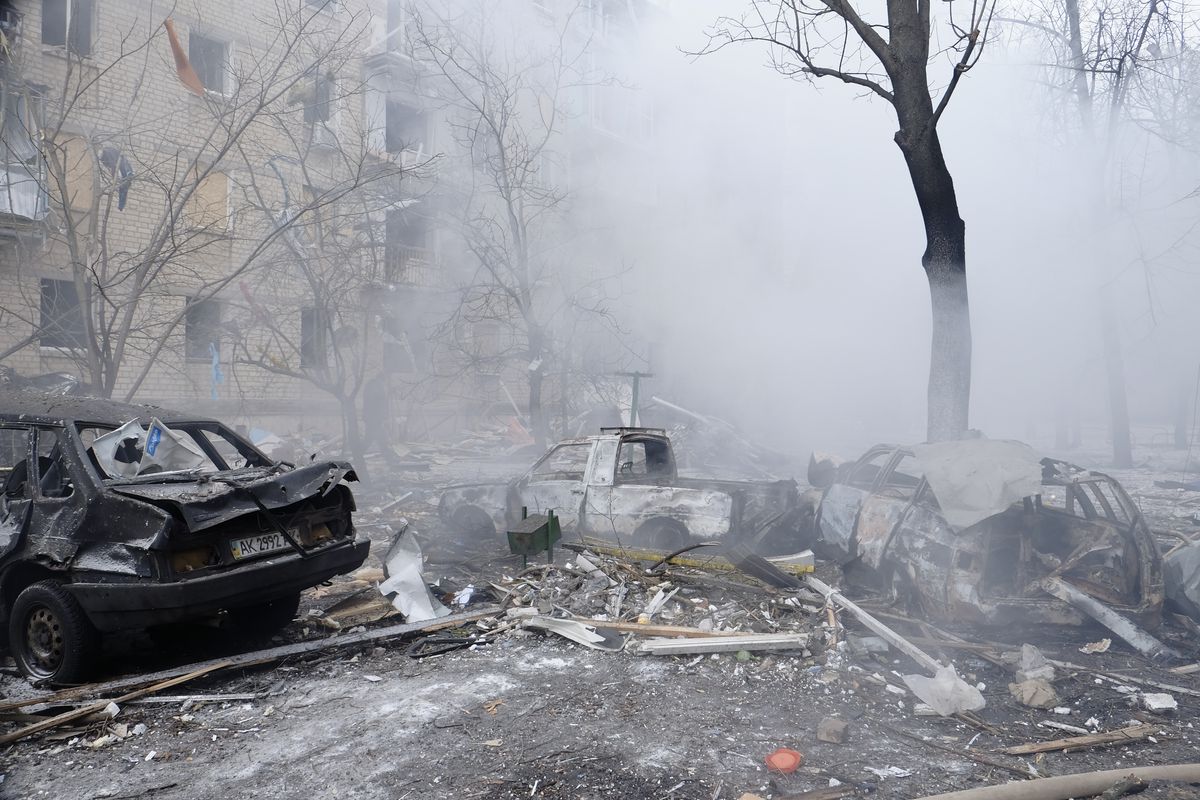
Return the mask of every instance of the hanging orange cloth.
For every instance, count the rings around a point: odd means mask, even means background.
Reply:
[[[200,97],[204,97],[206,93],[205,86],[191,65],[187,55],[175,31],[172,20],[168,18],[163,23],[168,35],[175,62],[177,74],[180,80],[187,88]]]

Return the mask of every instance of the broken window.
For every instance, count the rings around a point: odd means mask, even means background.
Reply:
[[[893,465],[885,477],[882,489],[888,490],[889,496],[911,497],[921,481],[916,468],[916,460],[911,454],[903,453]]]
[[[143,427],[136,418],[115,429],[93,426],[80,426],[79,433],[88,449],[87,454],[103,478],[128,478],[172,472],[185,471],[213,472],[220,469],[204,452],[191,431],[170,429],[159,420],[153,418],[149,427]]]
[[[14,81],[5,81],[0,87],[3,96],[0,108],[3,118],[0,124],[0,155],[3,159],[3,172],[0,176],[0,212],[31,219],[41,219],[47,211],[42,161],[35,133],[41,128],[39,95],[31,88],[22,87]]]
[[[73,487],[63,456],[59,431],[43,428],[38,430],[37,437],[38,463],[37,485],[39,494],[47,498],[64,498],[72,495]]]
[[[335,93],[335,77],[329,72],[318,72],[314,77],[304,105],[304,120],[308,123],[328,122],[332,116],[333,100]]]
[[[882,470],[890,459],[892,454],[891,450],[878,450],[871,453],[855,465],[846,482],[851,485],[861,489],[871,489]]]
[[[208,91],[222,94],[226,92],[226,81],[228,58],[228,43],[215,38],[193,32],[189,34],[188,59],[203,85]]]
[[[25,470],[29,454],[29,430],[21,427],[2,427],[0,431],[0,480],[3,484],[5,495],[11,497],[24,495],[27,474]]]
[[[213,431],[201,430],[197,433],[215,450],[227,469],[239,469],[252,465],[250,459],[232,441]]]
[[[85,347],[86,339],[86,328],[83,308],[74,281],[43,278],[41,282],[39,343],[43,347],[52,347],[68,349],[81,349]]]
[[[328,342],[326,318],[323,310],[316,307],[301,309],[300,351],[302,368],[310,368],[321,369],[328,365]]]
[[[427,129],[425,114],[418,109],[399,101],[388,99],[385,108],[385,148],[388,153],[400,153],[404,151],[423,152]]]
[[[42,43],[51,46],[66,47],[69,52],[81,56],[91,56],[94,9],[94,0],[42,0]]]
[[[185,318],[185,355],[188,360],[211,360],[214,349],[219,356],[222,311],[220,302],[213,299],[201,299],[192,297],[186,299]]]
[[[626,440],[621,443],[618,455],[617,481],[639,481],[664,479],[672,477],[672,473],[669,446],[662,440]]]
[[[556,448],[540,461],[533,469],[531,477],[534,481],[567,480],[574,481],[583,479],[591,447],[588,443],[562,445]]]

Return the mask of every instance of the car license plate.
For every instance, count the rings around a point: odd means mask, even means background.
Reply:
[[[235,561],[290,549],[290,545],[280,532],[274,532],[230,540],[230,548]]]

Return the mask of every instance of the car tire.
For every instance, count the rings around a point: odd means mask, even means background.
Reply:
[[[10,646],[18,668],[29,678],[57,684],[75,684],[84,682],[91,673],[100,649],[99,634],[76,599],[56,580],[45,580],[32,584],[21,591],[13,605],[9,623]]]
[[[470,506],[456,510],[452,516],[452,524],[456,534],[465,535],[469,541],[490,543],[498,541],[498,534],[494,521],[481,508]]]
[[[637,546],[658,551],[673,551],[687,545],[691,538],[686,526],[676,520],[664,518],[655,518],[643,523],[635,532],[634,536]]]
[[[229,611],[229,622],[237,634],[253,641],[261,641],[269,639],[280,631],[296,618],[299,608],[301,596],[298,592],[279,599]]]

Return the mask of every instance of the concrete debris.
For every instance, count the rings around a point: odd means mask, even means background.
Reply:
[[[1178,702],[1171,694],[1165,693],[1144,693],[1137,696],[1141,706],[1152,713],[1164,714],[1176,711],[1178,707]]]
[[[1019,666],[1016,672],[1016,679],[1018,683],[1034,680],[1043,680],[1047,682],[1053,682],[1055,675],[1055,670],[1037,647],[1027,643],[1022,645]]]
[[[1111,645],[1111,639],[1105,638],[1100,640],[1086,644],[1079,648],[1079,652],[1091,655],[1107,653]]]
[[[1036,678],[1009,684],[1009,692],[1021,705],[1032,708],[1047,709],[1054,708],[1059,700],[1054,687],[1044,679]]]
[[[836,744],[841,744],[847,741],[850,726],[848,722],[836,718],[828,717],[821,720],[816,731],[816,737],[819,741]]]

